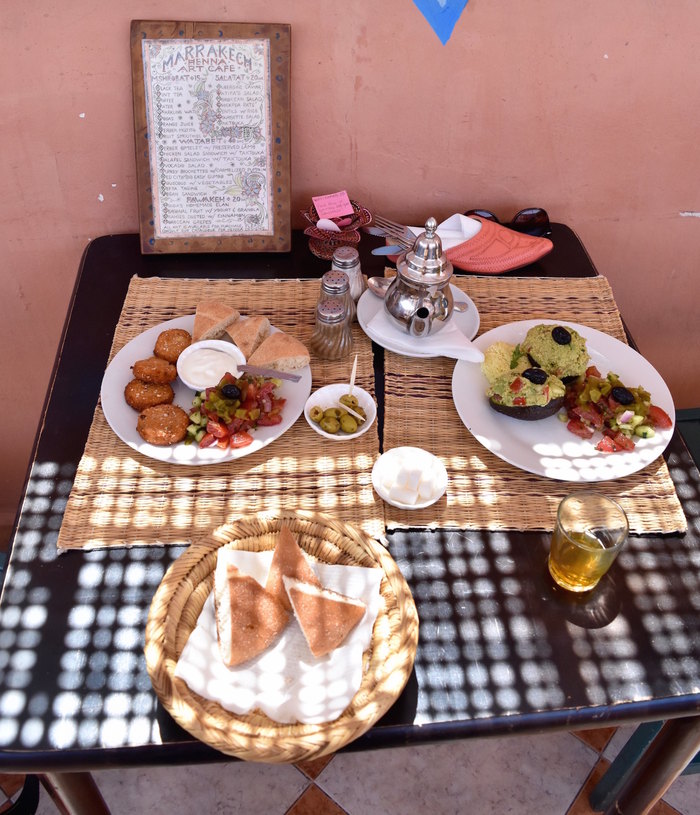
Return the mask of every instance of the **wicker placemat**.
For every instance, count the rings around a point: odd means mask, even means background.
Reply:
[[[296,510],[322,511],[358,526],[374,538],[384,536],[383,505],[371,487],[371,469],[379,451],[377,425],[351,442],[330,442],[313,431],[302,416],[284,435],[263,449],[232,462],[197,467],[168,464],[145,457],[122,442],[110,428],[98,404],[66,509],[57,544],[60,549],[89,548],[187,542],[234,518],[263,511]],[[313,316],[319,288],[319,280],[177,280],[132,278],[113,341],[110,358],[129,341],[148,328],[173,318],[194,313],[198,300],[214,296],[236,307],[244,314],[265,314],[272,324],[308,343],[313,327]],[[357,385],[375,394],[371,342],[357,325],[353,326],[353,352],[358,354]],[[312,390],[350,376],[353,356],[337,364],[311,357]]]
[[[314,759],[336,751],[369,729],[390,708],[403,689],[411,673],[418,640],[418,618],[409,587],[394,560],[383,547],[353,527],[321,514],[298,513],[291,515],[245,518],[219,528],[210,536],[190,546],[168,570],[152,601],[146,631],[145,653],[148,672],[161,703],[187,732],[218,750],[243,759],[273,763],[288,763]],[[371,646],[364,655],[363,681],[349,706],[335,721],[318,724],[279,724],[258,710],[239,716],[196,694],[173,671],[212,587],[218,550],[222,545],[253,552],[273,549],[283,520],[287,523],[303,549],[317,561],[382,569],[384,573],[380,587],[380,607],[373,630]]]
[[[388,529],[404,526],[502,530],[552,530],[558,503],[566,494],[593,486],[556,481],[524,472],[487,451],[462,424],[453,402],[451,383],[455,361],[443,358],[426,361],[385,352],[385,390],[384,449],[416,444],[442,457],[449,474],[448,492],[439,502],[426,510],[404,511],[386,505],[385,518]],[[602,277],[583,279],[491,278],[456,276],[452,282],[472,298],[480,313],[480,334],[504,323],[529,319],[556,319],[589,325],[626,343],[623,325],[608,281]],[[686,531],[686,520],[665,462],[660,458],[645,469],[620,480],[597,483],[594,488],[618,499],[627,511],[632,532],[663,533]]]

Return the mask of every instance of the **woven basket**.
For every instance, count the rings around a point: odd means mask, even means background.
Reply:
[[[387,551],[363,532],[321,514],[300,512],[281,516],[255,515],[218,528],[209,539],[193,543],[167,571],[152,601],[146,629],[145,657],[152,684],[163,706],[184,729],[197,738],[225,754],[248,760],[271,763],[291,763],[320,757],[336,751],[365,732],[390,708],[405,686],[413,666],[418,638],[418,619],[413,599],[405,579]],[[223,546],[250,551],[266,551],[275,547],[282,521],[288,524],[301,546],[312,557],[325,563],[379,567],[385,572],[380,585],[381,605],[373,630],[371,647],[366,652],[362,683],[350,705],[335,721],[319,724],[279,724],[257,710],[245,715],[234,714],[191,691],[174,673],[178,659],[213,586],[218,549]]]

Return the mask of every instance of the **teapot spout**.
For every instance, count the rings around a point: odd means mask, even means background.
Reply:
[[[421,305],[415,312],[411,318],[408,328],[409,333],[413,336],[419,337],[428,336],[430,333],[434,314],[433,309],[425,305]]]

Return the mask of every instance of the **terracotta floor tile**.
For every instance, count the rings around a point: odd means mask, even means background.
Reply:
[[[13,796],[17,792],[24,786],[25,774],[0,774],[0,789],[4,792],[7,797]]]
[[[315,780],[331,761],[335,754],[331,754],[314,760],[300,762],[294,765],[308,777]]]
[[[592,809],[589,800],[589,795],[598,782],[610,765],[606,759],[599,759],[581,791],[570,807],[567,811],[566,815],[593,815],[598,811]],[[649,815],[679,815],[678,811],[662,800],[656,803],[649,813]]]
[[[291,807],[287,811],[286,815],[347,815],[346,811],[338,805],[317,786],[315,784],[311,784]]]
[[[572,734],[601,754],[618,728],[610,727],[607,728],[598,728],[587,730],[572,731]]]

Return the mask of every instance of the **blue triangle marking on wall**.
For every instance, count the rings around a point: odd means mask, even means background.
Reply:
[[[467,4],[468,0],[412,0],[429,23],[441,41],[443,45],[447,43],[462,12]]]

